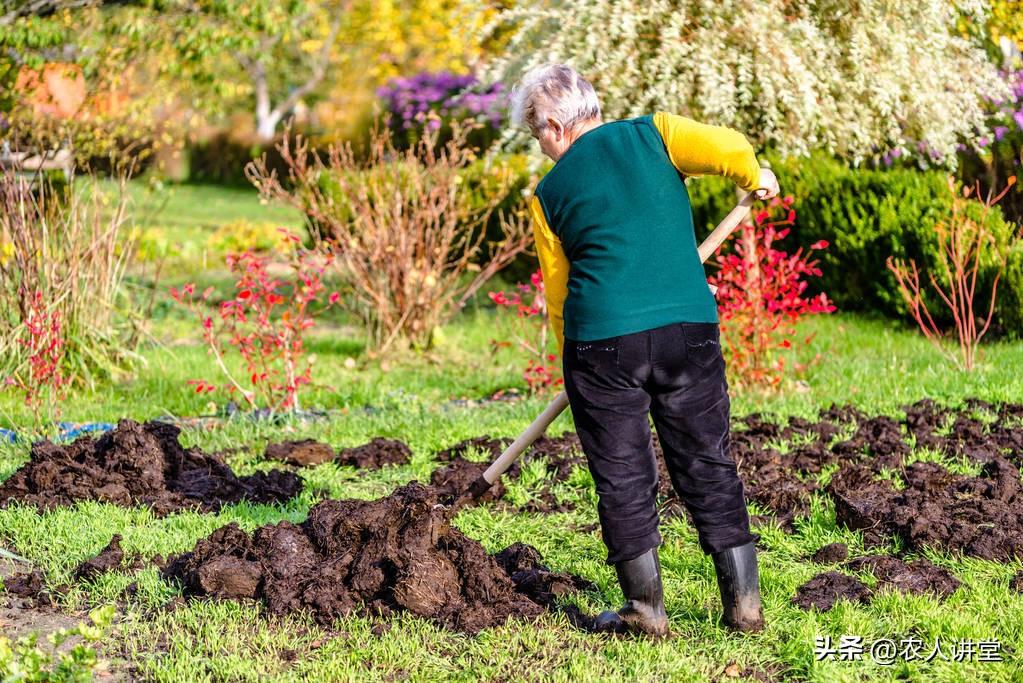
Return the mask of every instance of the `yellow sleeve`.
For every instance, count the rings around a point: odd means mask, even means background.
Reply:
[[[558,344],[559,354],[563,356],[564,340],[564,324],[563,315],[564,303],[567,296],[567,288],[569,269],[569,261],[565,255],[560,240],[550,229],[538,197],[534,196],[530,199],[529,210],[532,218],[533,232],[544,283],[545,299],[550,322]]]
[[[678,170],[687,175],[721,175],[727,177],[747,192],[757,188],[760,175],[760,167],[753,148],[744,135],[728,127],[703,124],[685,117],[664,112],[656,112],[653,117],[653,122],[663,139],[672,163]]]

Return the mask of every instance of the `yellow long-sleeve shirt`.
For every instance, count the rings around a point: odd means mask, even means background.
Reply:
[[[666,153],[672,165],[684,175],[721,175],[734,181],[743,189],[749,191],[756,188],[759,180],[760,168],[753,148],[742,133],[726,127],[706,125],[685,117],[658,111],[651,119],[664,143],[664,148],[656,154]],[[565,303],[569,290],[570,261],[566,254],[561,240],[549,224],[543,203],[537,191],[531,199],[529,205],[536,247],[544,282],[548,314],[558,344],[559,352],[563,354],[565,321],[564,316]],[[653,202],[657,197],[623,197],[611,201]],[[584,140],[594,131],[589,131],[579,139]],[[601,169],[595,168],[592,173],[599,174]],[[551,173],[562,163],[560,159]],[[567,156],[579,141],[566,152]],[[604,201],[608,198],[601,196],[599,200]]]

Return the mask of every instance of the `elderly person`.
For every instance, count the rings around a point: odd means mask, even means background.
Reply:
[[[759,536],[751,533],[743,486],[728,448],[730,405],[720,344],[716,303],[697,252],[692,213],[684,175],[720,174],[763,199],[779,192],[773,173],[759,166],[754,150],[741,133],[665,112],[604,123],[594,88],[570,67],[558,64],[536,68],[525,75],[512,93],[512,119],[529,129],[545,155],[557,162],[535,188],[530,207],[550,319],[562,355],[565,384],[576,428],[596,486],[602,535],[627,603],[616,612],[604,612],[597,618],[600,629],[631,629],[662,636],[668,633],[658,553],[657,471],[648,415],[652,415],[673,486],[692,516],[702,550],[713,558],[728,628],[758,631],[763,625],[755,544]]]

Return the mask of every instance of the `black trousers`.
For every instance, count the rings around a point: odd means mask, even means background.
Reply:
[[[653,418],[674,488],[694,520],[701,548],[707,555],[760,539],[750,531],[743,486],[729,451],[730,404],[717,323],[678,323],[604,340],[579,342],[565,339],[563,365],[566,389],[578,434],[597,488],[599,517],[609,564],[634,558],[661,544],[656,504],[657,474],[649,417]]]

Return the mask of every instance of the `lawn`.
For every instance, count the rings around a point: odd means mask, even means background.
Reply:
[[[829,612],[804,611],[790,603],[797,587],[822,570],[805,559],[826,543],[846,542],[851,556],[866,554],[863,535],[836,525],[834,505],[826,495],[814,495],[810,514],[797,520],[794,534],[773,525],[759,527],[761,582],[767,626],[759,635],[729,635],[716,622],[720,608],[713,568],[684,517],[665,521],[662,552],[667,608],[675,638],[660,643],[633,637],[599,636],[577,630],[562,613],[549,613],[535,623],[512,622],[470,637],[405,614],[386,621],[350,616],[325,629],[306,617],[270,618],[254,603],[175,601],[181,590],[161,579],[156,568],[124,569],[76,582],[71,571],[121,533],[125,552],[147,558],[190,550],[197,541],[232,520],[248,531],[279,520],[303,521],[311,504],[326,498],[378,498],[414,478],[425,482],[438,465],[434,453],[463,439],[483,435],[516,437],[545,406],[546,398],[466,403],[512,387],[524,392],[521,360],[509,348],[493,352],[489,340],[506,336],[508,325],[482,295],[444,329],[444,343],[424,353],[402,352],[384,361],[365,355],[364,342],[343,315],[329,317],[312,338],[316,385],[303,396],[304,404],[332,412],[329,420],[272,424],[239,419],[216,421],[185,428],[181,441],[211,451],[241,446],[226,459],[242,474],[271,467],[261,456],[267,442],[309,437],[338,448],[359,445],[379,435],[403,440],[414,451],[410,464],[365,471],[329,463],[302,470],[304,492],[283,506],[240,503],[213,513],[183,512],[158,519],[147,510],[90,502],[42,513],[17,505],[0,510],[0,544],[45,571],[49,585],[72,584],[60,607],[71,614],[113,601],[118,618],[100,653],[112,671],[164,681],[413,679],[418,680],[739,680],[738,671],[767,680],[859,681],[864,680],[1019,681],[1019,654],[1023,644],[1023,596],[1008,589],[1008,582],[1023,564],[986,561],[928,549],[922,556],[958,577],[963,586],[947,600],[885,592],[866,605],[841,602]],[[1023,342],[986,345],[979,369],[969,375],[953,370],[917,332],[890,322],[837,313],[805,322],[800,331],[816,337],[797,357],[811,365],[802,377],[777,394],[734,393],[733,417],[761,411],[780,421],[792,415],[811,417],[833,404],[853,404],[869,414],[899,415],[904,406],[927,397],[952,406],[968,398],[1023,403]],[[77,391],[61,406],[65,420],[93,421],[203,415],[215,408],[185,383],[191,378],[220,379],[190,317],[169,304],[158,307],[144,352],[145,364],[131,381]],[[579,531],[596,522],[595,492],[582,469],[553,491],[575,509],[551,514],[510,513],[488,504],[462,511],[454,525],[493,553],[519,540],[537,547],[551,568],[593,580],[597,588],[566,599],[590,614],[619,604],[621,594],[597,531]],[[910,661],[884,667],[864,656],[856,661],[814,661],[815,637],[857,635],[869,642],[909,635],[944,643],[963,639],[1000,641],[1005,662]],[[238,216],[265,217],[253,193],[180,186],[151,224],[209,230]],[[28,458],[28,444],[0,444],[0,480],[9,476]],[[3,425],[18,430],[31,422],[16,396],[0,395]],[[535,472],[509,483],[509,499],[527,502],[541,482]],[[551,425],[552,435],[574,429],[568,412]],[[287,221],[289,214],[280,209],[273,219]]]

